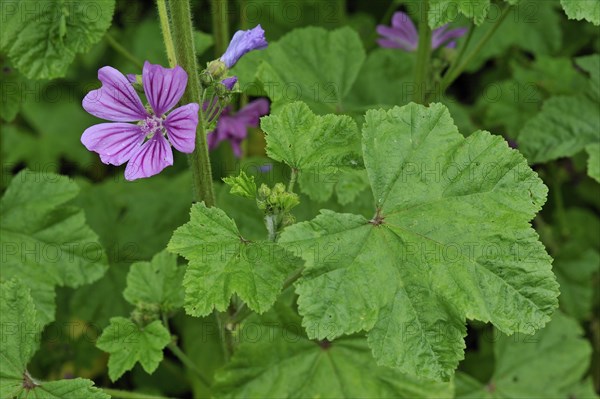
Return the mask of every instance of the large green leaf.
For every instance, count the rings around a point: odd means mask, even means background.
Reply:
[[[30,376],[27,366],[39,346],[39,339],[43,326],[37,318],[37,313],[29,288],[14,278],[13,280],[5,281],[0,285],[0,318],[2,327],[0,341],[0,397],[5,398],[36,398],[77,399],[81,398],[100,399],[106,399],[110,397],[92,385],[92,381],[79,378],[75,379],[46,382],[41,382]]]
[[[54,287],[58,285],[62,286],[77,287],[97,281],[107,269],[107,261],[105,253],[95,233],[88,227],[82,209],[66,204],[80,192],[78,186],[66,177],[48,173],[36,173],[25,170],[15,176],[0,203],[2,247],[3,260],[0,270],[2,281],[15,277],[26,283],[30,288],[37,308],[40,313],[39,321],[45,324],[54,319]]]
[[[214,309],[221,311],[226,310],[234,293],[247,303],[249,308],[260,313],[269,309],[274,302],[283,285],[285,279],[297,266],[296,258],[273,242],[252,242],[241,236],[235,222],[218,208],[207,208],[202,202],[191,206],[190,221],[175,231],[168,245],[169,250],[186,258],[189,262],[184,278],[185,296],[185,308],[188,314],[195,316],[206,316]]]
[[[127,287],[123,294],[128,302],[135,305],[142,304],[155,304],[159,305],[162,311],[167,312],[177,309],[183,305],[182,281],[185,268],[177,266],[177,256],[163,251],[153,257],[152,262],[139,262],[132,264],[127,279]]]
[[[522,0],[509,11],[506,17],[486,44],[475,54],[466,71],[473,72],[479,70],[487,60],[500,56],[512,48],[516,48],[524,50],[535,55],[552,55],[561,48],[562,37],[560,13],[554,8],[555,2],[544,0]],[[474,51],[481,39],[496,27],[500,13],[498,7],[493,7],[488,18],[473,32],[473,36],[467,49],[467,53]]]
[[[598,110],[599,103],[593,101],[583,96],[557,96],[549,99],[544,104],[541,112],[525,124],[519,136],[520,148],[531,163],[541,163],[564,157],[572,156],[581,151],[588,145],[600,142],[600,114]]]
[[[516,335],[511,337],[498,333],[494,335],[495,371],[489,382],[485,385],[464,374],[458,374],[457,383],[457,397],[477,399],[494,398],[521,398],[525,399],[552,398],[591,398],[595,396],[580,396],[575,394],[581,389],[580,382],[589,367],[592,353],[591,346],[583,337],[583,331],[577,322],[557,312],[549,324],[533,336]]]
[[[458,132],[446,108],[438,103],[427,107],[411,104],[388,111],[368,111],[363,129],[363,153],[375,201],[375,216],[370,220],[361,216],[324,211],[312,221],[296,224],[285,229],[279,241],[283,246],[298,253],[306,262],[304,274],[296,285],[303,322],[310,338],[329,339],[362,330],[368,331],[369,344],[379,364],[396,367],[406,373],[432,379],[449,379],[463,354],[466,318],[489,321],[506,333],[532,333],[546,323],[557,306],[558,287],[551,269],[550,259],[529,222],[546,200],[547,189],[518,152],[510,149],[503,139],[485,132],[475,132],[466,139]]]
[[[100,40],[111,23],[115,4],[114,0],[84,0],[80,1],[52,0],[20,1],[1,0],[0,6],[3,11],[3,18],[0,30],[0,50],[6,52],[15,66],[26,76],[31,79],[52,79],[64,76],[68,67],[77,53],[84,53]]]
[[[114,381],[121,377],[125,372],[132,369],[138,361],[147,373],[153,373],[163,358],[163,350],[169,343],[171,339],[169,332],[158,319],[143,327],[138,325],[131,320],[123,317],[115,317],[110,319],[110,325],[103,331],[96,344],[99,349],[110,353],[108,366],[110,379]]]
[[[331,31],[315,27],[309,27],[294,30],[276,42],[269,45],[268,49],[244,57],[237,68],[246,70],[242,75],[242,87],[249,82],[244,82],[244,74],[246,79],[255,74],[267,94],[274,102],[274,109],[286,103],[300,100],[306,102],[315,112],[324,113],[339,111],[344,108],[344,99],[348,94],[365,59],[365,52],[358,34],[351,29],[346,27]]]
[[[581,20],[585,20],[592,23],[597,26],[600,26],[600,2],[593,0],[561,0],[561,4],[569,19]]]
[[[358,168],[362,166],[362,161],[360,153],[360,135],[355,122],[350,117],[333,115],[317,116],[303,102],[297,102],[284,106],[277,114],[262,118],[261,127],[266,132],[267,154],[273,159],[284,162],[292,168],[299,172],[299,181],[301,189],[313,199],[321,201],[327,200],[332,194],[335,184],[339,182],[342,169]],[[357,191],[361,191],[363,187],[359,184]]]
[[[363,337],[353,337],[341,338],[332,342],[309,340],[303,332],[299,317],[290,310],[289,304],[280,303],[276,304],[276,309],[259,318],[251,318],[239,327],[238,335],[242,341],[230,363],[216,375],[216,396],[226,398],[270,397],[301,398],[340,398],[349,397],[372,398],[450,398],[452,394],[452,384],[418,380],[390,368],[377,366]]]

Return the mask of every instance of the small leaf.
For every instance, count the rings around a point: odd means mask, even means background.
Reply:
[[[169,332],[158,319],[142,328],[129,319],[121,317],[115,317],[110,319],[110,324],[102,333],[97,342],[97,347],[110,354],[108,366],[110,380],[115,381],[127,371],[132,369],[137,362],[141,364],[145,371],[150,374],[154,372],[163,358],[163,350],[169,343],[171,339]]]
[[[249,308],[260,313],[269,309],[274,302],[287,276],[298,267],[296,258],[273,242],[251,242],[241,236],[234,221],[218,208],[207,208],[202,202],[191,206],[190,221],[176,230],[168,245],[169,250],[186,258],[189,262],[184,279],[185,295],[185,308],[188,314],[195,316],[204,316],[209,314],[214,308],[223,312],[229,305],[230,299],[234,293],[247,303]]]
[[[588,160],[588,175],[600,183],[600,143],[594,143],[585,147],[589,157]]]
[[[230,192],[232,194],[238,195],[245,198],[254,199],[256,198],[257,188],[254,176],[250,175],[249,177],[246,173],[242,171],[237,177],[227,177],[223,178],[224,182],[231,187]]]
[[[183,304],[183,297],[182,284],[185,267],[177,267],[177,256],[169,253],[165,250],[157,254],[153,257],[151,262],[138,262],[131,265],[127,279],[127,286],[123,294],[126,300],[133,305],[144,304],[158,304],[163,312],[168,312],[180,308]]]
[[[440,27],[445,24],[451,22],[457,17],[457,13],[459,12],[474,21],[475,25],[481,25],[486,18],[490,4],[490,0],[431,0],[430,3],[428,15],[428,19],[429,25],[432,29]]]
[[[284,162],[299,172],[298,180],[302,191],[315,200],[324,201],[330,197],[333,191],[333,186],[340,178],[340,174],[345,169],[349,170],[362,167],[362,161],[360,153],[360,135],[355,122],[350,117],[334,115],[317,116],[303,102],[296,102],[285,106],[277,114],[261,118],[261,128],[266,132],[267,154],[273,159]],[[363,186],[357,190],[362,191]]]
[[[597,26],[600,26],[600,2],[593,0],[561,0],[561,4],[569,19],[580,20],[585,20],[592,23]]]

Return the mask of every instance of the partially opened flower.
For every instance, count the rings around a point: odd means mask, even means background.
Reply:
[[[231,91],[237,82],[238,80],[237,76],[233,76],[233,77],[226,78],[221,81],[221,85],[222,83],[227,89]]]
[[[392,18],[392,26],[378,25],[377,32],[383,37],[376,40],[381,47],[392,48],[398,48],[407,51],[416,51],[419,39],[417,30],[414,24],[408,15],[402,12],[396,12]],[[460,38],[467,32],[466,28],[449,29],[448,25],[445,25],[432,31],[432,49],[436,49],[443,46],[452,48],[456,46],[456,39]]]
[[[209,149],[213,150],[223,141],[229,141],[236,156],[240,158],[242,154],[240,144],[246,138],[249,127],[258,127],[260,117],[269,113],[269,102],[265,99],[258,99],[251,102],[241,109],[234,115],[230,115],[230,107],[225,108],[218,121],[215,130],[209,133],[207,137]]]
[[[250,51],[262,49],[266,48],[268,44],[265,38],[264,33],[265,33],[260,24],[255,27],[256,28],[244,31],[241,30],[236,32],[229,44],[227,49],[220,59],[228,68],[233,67],[242,56]]]
[[[102,162],[106,164],[119,165],[128,162],[125,172],[125,179],[130,180],[152,176],[161,172],[164,168],[173,164],[173,156],[171,145],[181,152],[190,153],[194,150],[199,107],[195,102],[177,108],[167,114],[178,102],[184,93],[187,83],[187,74],[180,66],[170,69],[145,62],[142,75],[143,88],[150,107],[145,108],[129,80],[120,71],[108,66],[101,68],[98,72],[98,78],[102,83],[102,87],[87,94],[83,100],[83,108],[92,115],[114,122],[97,124],[85,130],[80,140],[86,148],[99,154]]]

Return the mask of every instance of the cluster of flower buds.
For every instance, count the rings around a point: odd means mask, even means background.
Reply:
[[[142,327],[147,325],[154,321],[159,319],[160,315],[160,309],[159,305],[155,304],[147,303],[139,303],[136,307],[131,313],[131,319],[138,325]]]
[[[277,182],[273,188],[269,188],[267,185],[263,184],[258,188],[256,201],[258,208],[264,212],[267,223],[273,223],[276,231],[295,222],[295,219],[291,213],[292,209],[299,204],[299,197],[295,193],[286,191],[284,184]]]

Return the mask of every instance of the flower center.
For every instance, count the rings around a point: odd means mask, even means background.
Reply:
[[[149,139],[153,137],[155,133],[160,133],[164,135],[165,133],[163,126],[163,119],[157,116],[153,115],[148,117],[139,123],[141,130],[145,134],[147,139]]]

